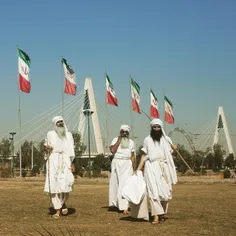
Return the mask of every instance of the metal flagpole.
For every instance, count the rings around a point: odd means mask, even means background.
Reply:
[[[61,106],[62,110],[61,113],[63,118],[64,113],[64,96],[63,83],[64,79],[63,81],[63,70],[64,64],[63,57],[61,57],[61,61],[62,65],[61,70],[61,85],[62,99],[62,105],[61,103],[62,107]]]
[[[107,97],[107,85],[106,88],[105,101],[106,117],[106,137],[105,148],[104,152],[105,152],[104,154],[106,154],[107,151],[107,155],[109,152],[109,147],[108,149],[109,143],[109,138],[108,123],[108,107],[107,102],[108,104]],[[107,77],[106,73],[106,69],[105,72],[105,86],[106,84],[106,75]]]
[[[164,103],[163,106],[164,104],[163,108],[163,112],[164,110],[163,114],[163,118],[164,130],[166,128],[166,124],[164,123],[166,123],[165,118],[165,93],[163,92]]]
[[[33,154],[34,148],[33,142],[32,140],[31,147],[31,170],[33,170],[34,164],[34,152]]]
[[[18,80],[18,117],[19,133],[20,144],[19,157],[20,173],[20,177],[22,177],[22,152],[21,148],[22,150],[21,143],[22,145],[21,134],[21,107],[20,94],[19,79],[19,62],[18,60],[18,76],[17,74]],[[17,61],[18,59],[19,61],[18,48],[19,49],[17,45]]]
[[[132,98],[133,100],[132,93],[132,86],[131,79],[131,75],[129,75],[130,85],[130,93],[131,103],[130,112],[130,116],[131,122],[130,120],[131,128],[131,135],[133,139],[134,136],[133,127],[133,123],[132,108]]]
[[[20,167],[20,177],[22,177],[22,149],[21,145],[22,147],[21,132],[21,111],[20,104],[21,106],[20,99],[20,88],[19,90],[19,94],[18,99],[19,97],[18,111],[18,115],[19,129],[20,145],[19,157]]]

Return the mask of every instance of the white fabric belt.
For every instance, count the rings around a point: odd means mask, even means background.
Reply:
[[[65,151],[60,151],[56,150],[51,153],[56,153],[63,154],[64,152]]]
[[[119,156],[121,157],[114,157],[114,159],[125,160],[130,160],[130,157],[123,157]]]
[[[149,161],[152,162],[156,161],[160,163],[166,163],[167,161],[166,160],[158,159],[159,158],[152,159],[152,160],[148,158]]]

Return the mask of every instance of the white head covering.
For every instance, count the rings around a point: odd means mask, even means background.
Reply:
[[[162,127],[160,128],[163,128],[163,123],[160,119],[156,118],[157,119],[153,119],[150,123],[150,126],[153,127],[154,125],[158,125]]]
[[[166,137],[166,135],[164,129],[164,125],[162,121],[160,119],[156,118],[154,119],[150,122],[150,126],[153,127],[155,125],[159,125],[161,127],[163,135]]]
[[[61,116],[55,116],[52,120],[53,125],[57,125],[55,124],[59,121],[64,121],[63,117]]]
[[[120,130],[121,132],[121,130],[130,132],[131,128],[127,125],[123,124],[124,125],[121,125]]]
[[[66,129],[67,132],[68,130],[68,129],[62,116],[55,116],[52,120],[53,125],[56,126],[56,123],[59,121],[63,121],[65,129]]]

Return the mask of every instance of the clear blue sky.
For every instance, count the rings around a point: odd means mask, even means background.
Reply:
[[[113,83],[119,102],[119,108],[111,108],[121,119],[123,123],[129,123],[130,94],[129,75],[141,86],[141,106],[144,111],[149,112],[149,90],[151,86],[158,99],[161,116],[163,118],[163,94],[167,95],[174,105],[175,125],[170,127],[184,126],[189,131],[196,132],[203,125],[217,116],[218,105],[223,105],[231,132],[236,133],[235,123],[236,115],[234,104],[236,97],[236,45],[236,33],[235,29],[236,21],[236,1],[232,0],[168,0],[164,1],[158,0],[69,0],[65,1],[59,0],[23,1],[9,0],[1,2],[0,10],[1,48],[0,62],[1,80],[0,93],[1,105],[1,134],[6,133],[13,127],[17,127],[17,110],[18,102],[17,79],[17,45],[30,55],[32,63],[30,75],[32,88],[31,94],[22,94],[22,120],[26,121],[61,101],[61,67],[60,60],[63,55],[75,71],[77,75],[78,90],[82,91],[85,77],[91,77],[98,101],[104,102],[105,85],[104,76],[105,68]],[[137,129],[143,121],[140,114],[133,114],[134,121]],[[149,132],[147,129],[141,130],[144,136]],[[117,131],[121,125],[117,124]]]

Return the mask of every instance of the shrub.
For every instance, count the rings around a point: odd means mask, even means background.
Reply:
[[[229,169],[225,169],[224,172],[224,178],[230,178],[231,177],[231,173]]]

